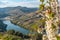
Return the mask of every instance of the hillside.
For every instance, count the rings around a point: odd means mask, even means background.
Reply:
[[[32,31],[36,31],[40,30],[41,26],[43,29],[45,20],[41,18],[43,17],[42,16],[39,12],[38,15],[35,11],[35,13],[32,13],[20,16],[21,17],[17,16],[13,17],[13,21],[12,19],[11,22],[17,25],[21,26],[26,29],[28,29]]]
[[[16,7],[10,7],[0,8],[0,17],[4,17],[14,15],[18,15],[27,14],[32,12],[36,12],[35,11],[39,9],[37,8],[30,8],[18,6]]]
[[[45,29],[43,30],[45,24],[45,21],[46,19],[44,19],[43,17],[46,17],[44,16],[44,11],[41,12],[39,12],[39,10],[38,11],[32,12],[30,14],[22,15],[21,16],[19,15],[19,16],[14,16],[13,18],[11,17],[13,20],[10,21],[13,23],[20,26],[22,26],[24,28],[31,30],[31,31],[37,31],[37,32],[42,31],[42,30],[45,31]],[[60,16],[59,16],[59,20],[60,20]],[[60,10],[59,10],[59,13],[60,13]],[[42,14],[43,14],[43,15]],[[60,15],[60,14],[59,15]],[[57,16],[57,15],[56,15]]]
[[[0,20],[0,32],[2,32],[6,31],[6,29],[7,25],[3,23],[4,22]]]

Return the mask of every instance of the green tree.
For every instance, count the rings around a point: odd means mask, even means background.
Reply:
[[[8,30],[7,32],[8,34],[12,34],[12,36],[15,32],[15,30]]]

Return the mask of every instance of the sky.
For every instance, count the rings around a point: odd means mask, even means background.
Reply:
[[[0,8],[7,7],[13,7],[17,6],[28,7],[38,7],[40,3],[40,1],[38,0],[0,0]]]
[[[40,0],[0,0],[0,8],[7,7],[13,7],[17,6],[28,7],[39,7],[40,3]],[[60,0],[59,0],[59,1],[60,1]]]

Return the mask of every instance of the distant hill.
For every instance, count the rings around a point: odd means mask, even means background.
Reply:
[[[18,6],[16,7],[10,7],[0,8],[0,18],[3,17],[5,17],[11,15],[19,15],[26,14],[37,11],[39,9],[37,8],[30,8]]]

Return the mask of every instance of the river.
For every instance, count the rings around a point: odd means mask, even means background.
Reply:
[[[12,30],[12,29],[16,31],[18,31],[24,34],[27,34],[32,33],[30,31],[19,26],[14,24],[7,20],[2,22],[5,24],[7,24],[7,28],[6,28],[8,32],[8,30]],[[59,34],[60,32],[60,28],[58,32]]]
[[[9,21],[3,21],[4,24],[7,24],[7,28],[6,28],[8,32],[8,30],[12,30],[12,29],[16,31],[18,31],[24,34],[28,34],[30,31],[23,28],[19,26],[13,24]]]

